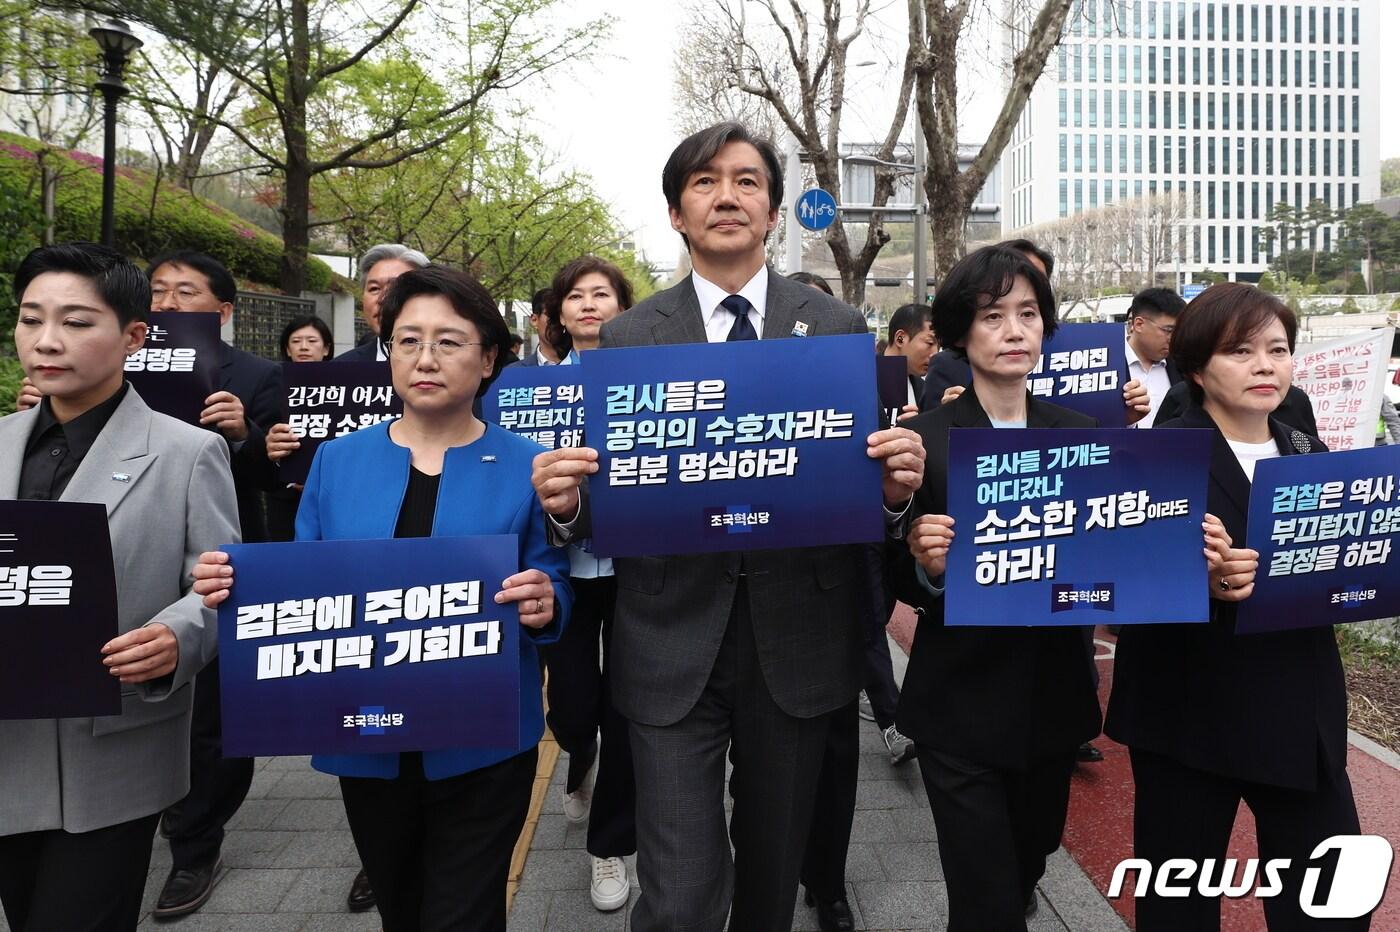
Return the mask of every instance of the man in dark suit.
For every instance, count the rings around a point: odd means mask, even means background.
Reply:
[[[380,340],[380,306],[389,287],[398,276],[409,270],[428,266],[431,262],[423,253],[400,244],[387,243],[374,246],[361,257],[359,269],[362,286],[362,315],[369,332],[356,346],[337,356],[335,360],[366,361],[387,361]]]
[[[193,912],[207,900],[216,878],[225,824],[240,807],[252,782],[253,760],[222,758],[218,662],[216,658],[197,675],[190,738],[190,793],[166,812],[162,826],[171,843],[172,868],[155,907],[156,916],[171,917]],[[276,469],[266,455],[265,434],[281,416],[283,397],[279,365],[223,343],[217,391],[207,399],[200,423],[221,433],[228,444],[244,543],[267,541],[262,492],[276,485]],[[216,312],[224,325],[231,319],[236,299],[236,282],[221,262],[194,251],[174,251],[155,258],[149,268],[153,311]]]
[[[615,560],[618,593],[613,640],[615,705],[631,723],[637,779],[638,870],[642,892],[630,922],[640,932],[723,929],[770,930],[790,928],[801,859],[831,715],[854,701],[861,682],[860,600],[865,589],[862,550],[854,545],[798,549],[622,558]],[[764,241],[777,222],[782,189],[781,162],[771,143],[755,138],[741,125],[725,122],[687,138],[673,152],[662,175],[672,224],[689,247],[695,274],[604,325],[603,347],[716,342],[867,332],[856,310],[767,269]],[[598,468],[596,450],[567,449],[541,454],[535,461],[535,487],[561,541],[588,537],[591,521],[581,479]],[[893,535],[903,535],[905,510],[922,477],[923,450],[910,432],[897,427],[868,437],[870,456],[882,460],[886,519]],[[726,751],[733,761],[734,816],[727,833],[723,804]]]
[[[889,321],[889,336],[883,355],[904,357],[907,364],[907,376],[909,384],[908,404],[917,407],[922,397],[926,375],[929,371],[931,361],[939,346],[930,326],[931,319],[928,306],[921,304],[907,304],[897,309]]]

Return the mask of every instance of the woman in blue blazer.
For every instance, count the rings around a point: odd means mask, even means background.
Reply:
[[[394,389],[404,402],[404,417],[321,445],[316,454],[297,517],[297,540],[317,540],[517,534],[522,571],[504,581],[497,602],[517,602],[528,637],[520,638],[521,726],[515,749],[457,750],[313,757],[315,769],[339,775],[349,824],[388,932],[417,932],[421,929],[504,930],[506,889],[510,857],[528,809],[543,722],[540,673],[535,647],[558,639],[571,604],[566,553],[547,544],[543,514],[530,482],[531,462],[541,447],[478,419],[472,408],[479,385],[493,370],[497,348],[507,342],[504,323],[484,288],[464,273],[430,266],[400,275],[383,304],[381,320],[388,342]],[[206,554],[196,572],[197,588],[212,605],[222,600],[233,579],[225,554]]]

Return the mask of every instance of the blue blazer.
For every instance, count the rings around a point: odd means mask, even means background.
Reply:
[[[423,766],[428,779],[437,780],[482,768],[514,756],[538,744],[543,732],[540,667],[535,646],[557,640],[568,618],[572,600],[567,552],[548,545],[544,516],[530,481],[532,458],[544,448],[489,423],[478,441],[446,451],[432,537],[515,534],[519,537],[519,567],[544,570],[554,582],[556,618],[543,630],[522,629],[520,643],[520,732],[515,748],[483,750],[453,749],[424,751]],[[296,519],[296,540],[388,539],[393,537],[410,470],[411,451],[391,441],[386,422],[320,445],[316,453]],[[317,756],[312,759],[314,769],[342,776],[393,778],[399,774],[399,753]]]

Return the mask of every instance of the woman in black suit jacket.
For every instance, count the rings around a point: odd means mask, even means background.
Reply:
[[[1299,907],[1299,890],[1307,860],[1317,843],[1333,835],[1360,831],[1346,769],[1346,695],[1342,668],[1331,627],[1304,628],[1267,634],[1235,634],[1236,604],[1251,595],[1259,554],[1243,548],[1254,463],[1263,458],[1326,451],[1320,441],[1271,417],[1290,385],[1296,317],[1281,301],[1247,284],[1216,285],[1196,299],[1178,316],[1172,351],[1191,387],[1193,405],[1165,427],[1210,429],[1214,436],[1207,510],[1219,520],[1208,534],[1212,620],[1206,625],[1130,625],[1121,632],[1105,732],[1130,748],[1136,788],[1134,854],[1158,867],[1170,858],[1223,860],[1240,800],[1247,802],[1257,821],[1260,859],[1290,858],[1294,867],[1283,873],[1284,892],[1263,901],[1269,929],[1367,929],[1369,919],[1319,921],[1306,918]],[[1148,894],[1137,902],[1138,932],[1214,932],[1220,928],[1220,898],[1198,896],[1164,898]]]
[[[1058,847],[1067,808],[1069,783],[1077,748],[1100,733],[1100,711],[1080,628],[945,627],[941,579],[953,533],[946,493],[949,430],[965,427],[1094,427],[1094,419],[1029,396],[1025,382],[1040,354],[1042,338],[1056,330],[1056,305],[1047,280],[1019,251],[989,246],[969,255],[948,274],[933,305],[933,327],[943,345],[965,347],[974,375],[973,386],[954,401],[904,422],[921,435],[928,457],[907,547],[890,547],[889,583],[898,597],[921,612],[897,715],[897,727],[916,742],[924,783],[936,823],[943,870],[949,891],[949,932],[1022,932],[1048,855]]]

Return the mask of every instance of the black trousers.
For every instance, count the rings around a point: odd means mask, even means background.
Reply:
[[[865,600],[871,615],[865,623],[864,678],[863,684],[876,723],[882,731],[894,723],[900,694],[895,681],[886,628],[897,602],[884,584],[883,573],[883,545],[864,547],[870,596]]]
[[[636,852],[635,783],[628,722],[613,706],[609,676],[613,612],[617,590],[614,576],[593,579],[571,578],[575,599],[569,625],[558,642],[546,648],[548,710],[547,721],[560,746],[570,754],[566,789],[571,792],[579,787],[596,755],[598,765],[587,832],[587,850],[595,857],[623,857]],[[599,663],[600,637],[602,646],[602,667]],[[601,746],[596,742],[601,731]]]
[[[918,757],[935,824],[949,901],[949,932],[1026,932],[1024,909],[1044,871],[1046,858],[1058,848],[1065,823],[1075,749],[1037,762],[1024,771],[999,769],[920,747]]]
[[[832,714],[829,732],[824,750],[812,821],[801,868],[801,883],[819,901],[827,902],[846,897],[845,873],[856,802],[859,765],[859,724],[858,705],[854,703]]]
[[[1170,858],[1214,859],[1217,865],[1224,859],[1240,801],[1244,801],[1255,816],[1259,859],[1288,858],[1293,866],[1280,874],[1285,889],[1276,896],[1261,899],[1270,932],[1329,930],[1363,932],[1371,926],[1369,917],[1351,920],[1323,920],[1306,917],[1298,903],[1307,861],[1316,845],[1332,835],[1360,833],[1359,822],[1350,784],[1345,771],[1323,776],[1315,792],[1251,783],[1194,769],[1163,755],[1130,748],[1135,786],[1134,855],[1159,866]],[[1220,928],[1220,899],[1196,895],[1168,898],[1157,896],[1149,889],[1136,903],[1138,932],[1217,932]]]
[[[223,758],[219,664],[216,658],[196,675],[190,738],[190,790],[185,798],[165,811],[164,824],[170,842],[173,870],[194,869],[216,862],[221,849],[225,825],[239,809],[246,797],[253,778],[254,762],[252,758]]]
[[[0,898],[11,932],[132,932],[138,925],[155,829],[159,819],[159,813],[101,829],[78,834],[57,830],[0,836]]]
[[[631,914],[630,927],[637,932],[717,932],[725,927],[726,914],[733,932],[791,928],[800,868],[831,714],[802,719],[784,713],[769,694],[757,653],[744,585],[740,585],[713,671],[695,707],[676,724],[661,727],[632,722],[632,749],[636,768],[638,867],[641,896]],[[729,787],[735,807],[726,833],[724,800],[726,751],[734,764]]]
[[[342,777],[340,781],[345,808],[356,847],[376,897],[384,932],[503,932],[506,927],[506,892],[513,849],[527,816],[538,756],[536,747],[481,770],[431,782],[424,777],[421,753],[401,754],[400,775],[393,779]]]

